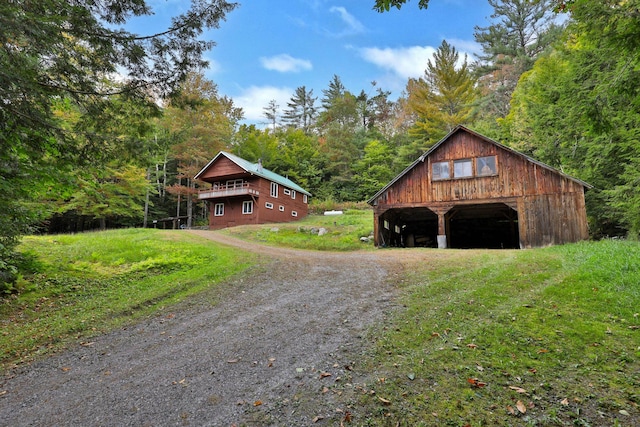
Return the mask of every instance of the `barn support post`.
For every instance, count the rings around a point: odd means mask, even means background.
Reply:
[[[450,208],[443,209],[431,209],[436,213],[438,217],[438,228],[437,239],[438,249],[445,249],[448,247],[447,242],[447,238],[446,229],[447,231],[446,222],[446,214]]]

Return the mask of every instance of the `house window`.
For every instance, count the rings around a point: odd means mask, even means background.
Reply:
[[[271,182],[271,186],[270,193],[271,197],[277,198],[278,196],[278,184],[273,182]]]
[[[454,161],[454,178],[460,178],[469,177],[473,176],[472,159],[463,159]]]
[[[214,215],[217,216],[223,216],[224,214],[224,203],[216,203],[214,207]]]
[[[283,191],[284,194],[287,195],[291,195],[291,190],[287,188],[284,188]]]
[[[432,180],[438,180],[449,179],[450,175],[449,162],[435,162],[432,166]]]
[[[280,212],[284,212],[285,211],[285,207],[283,205],[279,205],[279,210]]]
[[[242,207],[242,213],[245,214],[252,214],[253,212],[253,201],[244,201]]]
[[[496,175],[497,173],[496,160],[496,156],[489,156],[485,157],[478,157],[476,160],[476,176],[485,176]]]
[[[308,201],[308,197],[305,193],[305,195],[303,195],[303,203],[305,203],[305,205]]]
[[[297,211],[292,211],[291,213],[292,217],[297,217],[298,215]]]
[[[273,203],[267,202],[265,202],[265,207],[268,209],[273,209],[274,206]]]
[[[291,198],[294,199],[296,198],[296,192],[295,190],[291,190]]]
[[[226,181],[226,186],[228,189],[241,188],[243,187],[243,180],[241,179],[237,179],[235,180],[230,180]]]

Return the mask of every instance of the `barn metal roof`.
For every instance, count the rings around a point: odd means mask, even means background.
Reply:
[[[434,145],[398,175],[383,188],[367,201],[368,204],[373,204],[373,202],[389,188],[420,163],[424,162],[428,156],[444,143],[454,134],[459,131],[464,131],[473,135],[487,142],[516,155],[524,158],[530,162],[535,164],[548,170],[580,184],[587,188],[593,188],[593,186],[579,179],[570,176],[556,169],[518,151],[494,140],[471,130],[461,125],[459,125]]]
[[[267,169],[262,167],[260,163],[253,163],[227,152],[221,151],[195,175],[194,179],[198,179],[220,156],[224,156],[250,174],[258,176],[270,181],[275,182],[283,186],[311,197],[311,193],[307,191],[289,179]]]

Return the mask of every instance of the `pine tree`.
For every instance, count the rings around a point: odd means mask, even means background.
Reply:
[[[421,142],[422,148],[427,148],[440,139],[458,125],[467,123],[472,119],[473,104],[476,99],[475,81],[469,68],[466,56],[459,66],[459,54],[455,48],[444,40],[434,55],[434,61],[428,60],[427,67],[424,77],[410,80],[407,86],[407,91],[409,95],[408,106],[417,116],[416,124],[408,131],[414,139]]]
[[[287,104],[287,109],[284,110],[282,118],[285,123],[290,127],[301,129],[306,133],[310,133],[313,126],[314,125],[317,112],[315,105],[314,104],[318,97],[313,97],[313,89],[307,90],[305,86],[301,86],[296,89],[294,94]]]
[[[481,44],[483,52],[476,68],[476,73],[483,89],[482,110],[484,115],[495,117],[505,117],[508,113],[511,96],[521,74],[530,69],[538,56],[556,40],[563,28],[553,23],[555,16],[552,8],[557,0],[489,0],[489,4],[495,9],[491,16],[493,23],[487,27],[476,26],[474,34],[476,41]]]

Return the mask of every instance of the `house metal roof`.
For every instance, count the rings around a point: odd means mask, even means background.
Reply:
[[[221,151],[204,167],[195,175],[194,179],[198,179],[221,155],[227,158],[244,170],[249,173],[263,178],[272,182],[275,182],[283,186],[311,197],[311,193],[307,191],[289,179],[267,169],[262,167],[259,163],[253,163],[227,152]]]
[[[534,159],[505,145],[485,136],[471,130],[461,125],[459,125],[444,137],[398,175],[388,184],[367,201],[368,204],[373,204],[373,202],[389,188],[420,163],[424,162],[429,155],[436,150],[454,134],[459,131],[464,131],[473,135],[487,142],[495,145],[511,153],[524,158],[530,162],[578,183],[587,188],[593,188],[593,186],[579,179],[570,176],[552,167]]]

